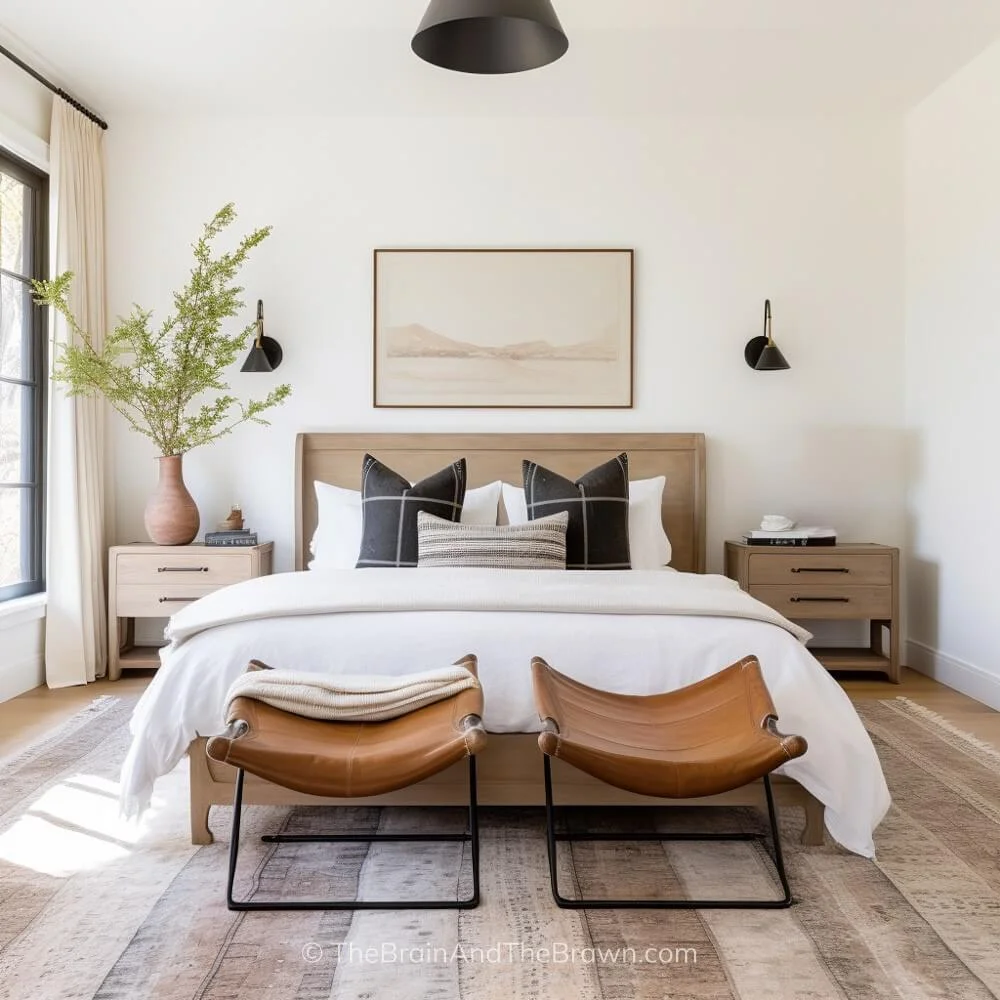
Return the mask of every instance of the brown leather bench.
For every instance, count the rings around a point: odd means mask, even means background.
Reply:
[[[784,736],[776,730],[777,715],[756,657],[750,656],[704,680],[673,692],[649,696],[628,696],[594,689],[559,673],[538,657],[532,661],[535,702],[545,728],[538,738],[544,761],[548,849],[552,892],[558,906],[576,908],[773,908],[790,906],[792,899],[783,861],[774,802],[769,775],[776,767],[805,753],[808,745],[801,736]],[[765,900],[695,900],[679,899],[591,900],[566,898],[560,894],[557,875],[557,841],[752,840],[759,835],[740,833],[688,834],[646,833],[602,834],[557,832],[550,760],[553,756],[609,784],[642,795],[671,799],[688,799],[714,796],[762,779],[770,827],[774,861],[784,896]]]
[[[376,722],[321,721],[291,714],[255,700],[237,697],[231,704],[226,732],[207,741],[207,756],[237,768],[226,904],[231,910],[410,909],[472,908],[478,905],[480,895],[479,872],[479,840],[475,756],[487,743],[482,724],[483,694],[478,686],[391,720]],[[232,897],[238,856],[244,777],[247,772],[297,792],[324,797],[361,798],[385,793],[416,784],[465,758],[469,761],[469,828],[466,833],[341,835],[271,835],[261,838],[266,843],[349,842],[425,842],[462,841],[470,844],[473,884],[471,897],[458,900],[381,901],[333,900],[305,901],[237,901]],[[471,655],[458,662],[475,676],[477,672],[477,657]]]

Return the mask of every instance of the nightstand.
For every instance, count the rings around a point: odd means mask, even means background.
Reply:
[[[870,624],[870,648],[810,648],[810,652],[831,671],[881,671],[895,684],[900,681],[899,590],[899,549],[875,544],[838,544],[834,546],[753,546],[728,540],[725,544],[725,573],[754,597],[790,619],[822,620],[868,620]],[[887,652],[883,640],[883,628],[888,632],[889,646]]]
[[[108,609],[109,621],[108,678],[117,681],[122,669],[159,666],[158,646],[135,646],[135,619],[169,617],[193,601],[227,585],[270,574],[272,570],[273,542],[253,546],[208,546],[204,545],[168,546],[137,544],[115,546],[109,549]]]

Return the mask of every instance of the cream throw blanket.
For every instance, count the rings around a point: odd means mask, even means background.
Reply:
[[[451,666],[446,668],[394,677],[371,675],[324,676],[309,672],[277,669],[251,669],[232,684],[226,696],[226,723],[230,721],[230,704],[237,698],[251,698],[292,714],[325,721],[384,721],[402,716],[432,703],[452,697],[462,691],[479,687],[479,681],[464,666]]]

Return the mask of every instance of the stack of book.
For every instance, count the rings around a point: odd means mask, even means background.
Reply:
[[[219,530],[205,533],[204,544],[208,546],[256,546],[258,542],[257,533],[244,529],[237,530]]]
[[[836,544],[837,534],[835,529],[827,527],[798,527],[790,529],[777,531],[771,531],[758,529],[746,532],[743,537],[744,542],[749,545],[776,546],[831,546]]]

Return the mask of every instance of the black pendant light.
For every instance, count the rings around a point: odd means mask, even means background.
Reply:
[[[503,74],[520,72],[542,67],[560,58],[567,51],[569,43],[550,0],[430,0],[429,6],[412,41],[413,51],[427,62],[446,69],[473,74]]]
[[[765,300],[764,334],[752,339],[746,344],[744,353],[746,362],[750,367],[758,371],[766,371],[787,370],[791,367],[775,343],[772,334],[771,300]]]

